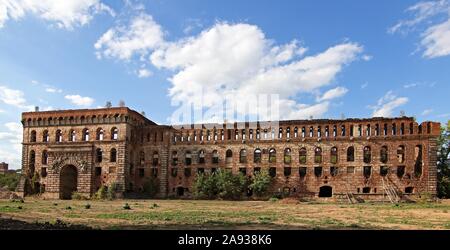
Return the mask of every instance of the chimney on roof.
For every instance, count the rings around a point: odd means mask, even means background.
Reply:
[[[35,106],[35,112],[39,112],[39,106]]]
[[[112,106],[112,105],[111,101],[107,101],[105,107],[107,108],[111,108]]]
[[[141,111],[141,115],[145,117],[146,116],[145,111]]]

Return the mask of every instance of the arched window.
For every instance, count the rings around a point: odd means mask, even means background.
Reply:
[[[272,147],[269,151],[269,163],[275,163],[276,161],[276,150],[273,148]]]
[[[185,156],[185,164],[187,165],[191,165],[192,163],[192,155],[190,151],[186,151]]]
[[[205,162],[205,152],[204,150],[200,150],[198,154],[198,163],[200,164],[204,164]]]
[[[393,123],[392,126],[392,135],[396,135],[397,133],[397,127],[395,123]]]
[[[387,163],[388,161],[388,150],[387,146],[382,146],[381,150],[380,151],[380,161],[383,163]]]
[[[400,130],[400,135],[404,135],[405,131],[405,127],[404,123],[401,123]]]
[[[228,149],[226,152],[226,163],[230,163],[232,162],[232,158],[233,154],[231,149]]]
[[[213,150],[212,155],[212,163],[214,164],[218,164],[219,162],[219,155],[217,150]]]
[[[307,152],[306,148],[301,148],[299,151],[299,162],[302,164],[306,164],[307,160]]]
[[[235,132],[235,140],[238,140],[239,138],[239,130],[236,129]]]
[[[322,161],[322,149],[320,147],[316,147],[318,148],[315,148],[315,153],[314,162],[317,163],[321,163]]]
[[[85,128],[84,130],[83,128],[82,136],[82,140],[85,141],[89,141],[89,129]]]
[[[366,126],[366,136],[371,136],[371,126],[372,125],[368,124]]]
[[[261,163],[261,151],[258,147],[256,150],[255,148],[254,155],[254,163]]]
[[[376,124],[375,127],[375,135],[378,136],[380,135],[380,128],[379,124]]]
[[[414,133],[414,126],[412,122],[409,124],[409,133],[412,134]]]
[[[69,135],[69,141],[73,142],[76,141],[76,134],[75,130],[70,130]]]
[[[317,132],[317,136],[320,137],[322,136],[322,133],[321,126],[318,126]]]
[[[257,129],[256,132],[256,139],[259,140],[260,138],[260,129]]]
[[[283,129],[281,128],[279,128],[278,138],[281,139],[283,136]]]
[[[159,155],[157,151],[154,151],[152,157],[152,164],[153,166],[157,166],[159,163]]]
[[[96,150],[96,161],[97,163],[101,163],[103,158],[103,154],[102,149],[98,148]]]
[[[35,151],[33,150],[30,151],[29,162],[29,173],[32,177],[34,175],[35,167]]]
[[[342,125],[341,128],[341,136],[346,136],[346,129],[345,125]]]
[[[298,129],[296,126],[294,129],[294,137],[297,138],[298,136]]]
[[[47,165],[48,163],[48,153],[45,149],[42,153],[42,163],[43,165]]]
[[[422,174],[422,169],[423,165],[422,160],[422,145],[416,145],[415,148],[415,158],[414,173],[416,178],[419,178]]]
[[[405,146],[401,145],[397,148],[397,155],[398,163],[404,163],[405,161]]]
[[[145,161],[145,154],[142,150],[139,155],[139,160],[141,165],[144,165]]]
[[[34,129],[32,132],[31,130],[30,137],[30,142],[36,142],[36,132]]]
[[[284,163],[286,164],[290,164],[292,159],[291,154],[291,150],[290,148],[286,148],[284,151]]]
[[[290,127],[287,127],[286,130],[286,138],[288,138],[289,140],[290,136]]]
[[[347,161],[349,162],[353,162],[355,157],[354,153],[355,151],[353,146],[350,146],[347,150]]]
[[[309,137],[313,137],[314,135],[314,128],[311,126],[309,129]]]
[[[62,134],[61,130],[58,129],[56,132],[55,137],[55,142],[62,142]]]
[[[363,150],[363,159],[364,163],[370,163],[371,161],[371,148],[369,146],[365,146]]]
[[[329,126],[326,126],[325,129],[325,137],[329,137]]]
[[[98,128],[97,131],[96,136],[96,140],[98,140],[102,141],[104,138],[104,130],[102,128]]]
[[[116,162],[117,160],[117,150],[114,148],[112,148],[110,154],[110,162]]]
[[[302,127],[301,132],[301,137],[304,138],[306,137],[306,128],[304,127]]]
[[[177,151],[172,151],[172,165],[174,166],[178,165],[178,158]]]
[[[240,154],[239,162],[242,163],[247,163],[247,151],[245,149],[241,149]]]
[[[111,130],[111,140],[118,140],[118,129],[115,127],[114,126]],[[151,140],[149,139],[150,135],[148,133],[147,137],[147,141]]]
[[[43,132],[43,136],[42,141],[46,143],[49,142],[49,135],[48,130],[44,130]]]
[[[335,124],[333,127],[333,137],[336,137],[337,135],[337,127]]]
[[[336,164],[338,161],[338,152],[337,147],[332,147],[330,153],[330,161],[332,164]]]
[[[385,124],[383,126],[383,136],[387,136],[388,132],[388,126],[389,125]]]

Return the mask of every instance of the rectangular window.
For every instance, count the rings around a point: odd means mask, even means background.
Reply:
[[[95,176],[101,176],[101,174],[102,170],[101,172],[102,168],[100,167],[95,167]]]
[[[301,178],[305,177],[307,173],[307,168],[305,167],[300,167],[299,170],[299,174]]]
[[[347,174],[354,174],[355,170],[355,167],[347,167]]]
[[[314,173],[316,177],[320,177],[322,174],[322,167],[314,167]]]
[[[139,177],[144,177],[144,173],[145,173],[143,168],[139,168]]]

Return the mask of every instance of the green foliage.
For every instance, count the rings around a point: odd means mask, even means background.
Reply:
[[[205,174],[201,173],[197,175],[193,185],[193,192],[195,197],[201,199],[206,198],[237,199],[241,198],[244,191],[247,187],[247,180],[245,176],[241,173],[237,175],[233,175],[230,171],[224,171],[220,169],[214,173],[210,174]]]
[[[107,198],[107,187],[105,186],[101,186],[97,192],[95,193],[94,198],[97,199],[102,200]]]
[[[449,120],[446,128],[441,128],[441,134],[437,141],[438,147],[438,161],[437,165],[438,175],[438,198],[450,198],[450,168],[449,164],[450,160],[449,161],[450,145],[450,122]]]
[[[91,205],[89,203],[85,205],[85,209],[90,209],[91,207]]]
[[[6,173],[4,174],[0,174],[0,188],[2,188],[6,186],[8,187],[8,190],[13,191],[15,190],[19,182],[20,176],[20,174],[16,173]]]
[[[272,197],[268,200],[271,202],[277,202],[279,199],[275,197]]]
[[[118,192],[119,188],[117,183],[114,182],[110,184],[110,185],[107,189],[107,199],[112,200],[116,198],[116,193]]]
[[[132,209],[131,208],[129,204],[128,203],[125,203],[124,207],[123,205],[123,209],[128,210]]]
[[[271,183],[272,178],[270,176],[267,171],[258,171],[260,172],[256,172],[254,176],[250,185],[249,186],[257,196],[261,196],[265,195]]]
[[[88,197],[78,192],[73,192],[71,196],[72,199],[77,200],[88,200]]]
[[[39,193],[40,189],[40,176],[38,172],[36,171],[31,179],[31,192],[32,194],[36,194]]]
[[[144,182],[143,186],[143,190],[144,194],[150,197],[154,197],[158,192],[159,188],[159,184],[157,179],[153,177],[148,177]]]

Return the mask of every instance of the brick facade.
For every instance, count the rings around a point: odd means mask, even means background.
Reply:
[[[117,182],[120,192],[135,192],[141,190],[147,177],[155,176],[159,184],[159,197],[191,197],[192,183],[198,171],[210,172],[221,167],[235,173],[242,172],[251,177],[255,171],[268,170],[275,178],[269,191],[290,196],[321,196],[329,194],[352,193],[364,199],[381,199],[386,183],[392,186],[400,192],[411,195],[425,193],[436,194],[436,140],[440,132],[440,124],[433,122],[416,123],[411,117],[332,120],[308,120],[280,121],[277,126],[265,127],[258,123],[247,123],[190,125],[180,127],[158,125],[136,112],[125,107],[116,108],[31,112],[23,113],[22,122],[24,127],[23,140],[22,169],[25,177],[18,190],[24,194],[28,193],[26,184],[38,173],[43,196],[51,198],[62,198],[67,182],[75,181],[73,189],[82,194],[91,195],[102,186]],[[74,176],[64,173],[76,170]],[[86,131],[89,131],[89,138],[85,138]],[[73,170],[65,171],[70,165]]]

